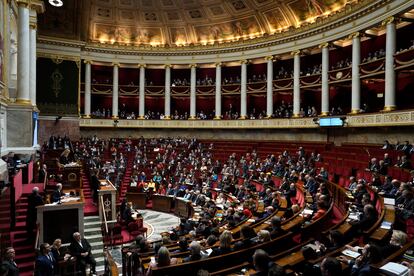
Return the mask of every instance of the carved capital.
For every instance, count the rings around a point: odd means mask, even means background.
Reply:
[[[317,47],[319,48],[320,48],[320,49],[329,47],[329,43],[327,42],[321,44]]]
[[[91,60],[87,59],[85,59],[84,62],[86,64],[93,64],[93,62]]]
[[[116,65],[116,67],[120,67],[120,63],[118,62],[112,62],[112,64],[111,65],[115,67]]]
[[[299,55],[301,54],[301,50],[294,50],[296,51],[292,51],[291,54],[292,56]]]
[[[165,69],[170,68],[172,68],[172,65],[171,64],[168,64],[164,65],[164,67]]]
[[[242,60],[241,59],[240,64],[247,64],[250,62],[247,60]]]
[[[216,62],[215,65],[215,67],[220,67],[224,64],[221,62]]]
[[[191,64],[190,63],[189,68],[197,68],[197,64]]]
[[[146,68],[146,64],[138,64],[138,68]]]
[[[394,23],[395,21],[395,17],[391,16],[392,17],[389,17],[386,19],[382,21],[382,26],[385,26],[391,23]]]
[[[361,37],[361,33],[360,32],[356,32],[351,34],[348,36],[348,39],[360,38]]]
[[[266,61],[270,61],[268,60],[273,61],[274,57],[272,56],[266,56],[265,59]]]
[[[19,6],[26,7],[26,9],[29,5],[29,0],[17,0],[16,2],[19,7],[21,7]]]

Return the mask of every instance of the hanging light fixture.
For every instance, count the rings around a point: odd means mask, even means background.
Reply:
[[[61,0],[49,0],[49,4],[55,7],[62,7],[63,5],[63,1]]]

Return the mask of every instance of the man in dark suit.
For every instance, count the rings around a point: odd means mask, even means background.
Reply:
[[[39,169],[38,177],[38,181],[39,183],[43,183],[47,174],[47,168],[46,164],[43,164],[40,170]]]
[[[91,268],[90,269],[92,274],[96,274],[95,268],[96,266],[96,262],[91,252],[91,246],[87,240],[82,238],[79,232],[75,232],[73,235],[74,240],[71,243],[69,248],[72,256],[76,257],[78,261],[77,262],[78,267],[81,272],[81,275],[86,275],[86,264],[90,264]]]
[[[28,235],[28,239],[30,242],[34,241],[35,237],[33,230],[34,230],[36,226],[37,216],[37,211],[36,207],[44,204],[43,200],[40,194],[39,193],[39,188],[37,187],[32,188],[32,192],[28,197],[28,205],[26,221],[26,228]]]
[[[51,253],[51,247],[48,243],[44,243],[40,245],[40,255],[37,257],[35,265],[35,271],[34,275],[37,276],[53,276],[54,274],[54,267],[56,264],[56,262]]]
[[[98,191],[100,187],[100,183],[97,173],[98,175],[99,170],[92,170],[91,175],[91,188],[93,192],[93,203],[96,204],[98,203]]]
[[[51,199],[53,203],[58,202],[60,202],[62,196],[64,195],[62,191],[62,185],[63,184],[59,183],[57,184],[56,185],[56,189],[53,193]]]
[[[6,247],[4,261],[2,262],[2,266],[6,267],[8,271],[7,276],[19,276],[19,269],[17,266],[17,265],[14,260],[15,258],[15,252],[14,248],[10,247],[8,247],[7,249]]]

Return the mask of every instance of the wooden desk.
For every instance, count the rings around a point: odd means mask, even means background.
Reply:
[[[127,201],[132,203],[135,209],[146,209],[147,198],[147,194],[145,193],[138,193],[128,192],[126,195]]]
[[[63,169],[63,177],[62,182],[63,188],[73,189],[73,188],[77,189],[82,187],[81,176],[81,166],[79,165],[70,166],[66,165]]]
[[[63,244],[71,242],[73,233],[77,231],[83,236],[84,230],[84,214],[83,210],[84,204],[83,192],[80,190],[78,200],[76,200],[65,202],[65,199],[62,199],[62,204],[50,204],[42,205],[37,207],[37,221],[40,226],[39,242],[42,243],[47,242],[51,245],[55,239],[60,238]]]
[[[191,201],[184,200],[183,198],[175,198],[175,207],[174,211],[175,215],[176,215],[180,217],[188,218],[192,217],[193,211],[192,205]]]
[[[108,180],[104,179],[105,180],[99,180],[100,182],[100,189],[98,190],[99,198],[99,207],[98,205],[99,212],[99,216],[102,222],[103,220],[104,222],[103,215],[103,211],[105,211],[105,215],[107,222],[116,222],[116,195],[117,191],[113,184]]]
[[[152,197],[152,209],[156,211],[167,212],[168,214],[171,210],[174,202],[174,197],[170,196],[167,196],[155,194]]]

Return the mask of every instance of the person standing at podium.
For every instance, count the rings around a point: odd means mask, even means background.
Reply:
[[[53,203],[60,202],[62,196],[64,195],[62,191],[62,185],[61,183],[57,183],[56,185],[56,189],[53,193],[51,198],[52,202]]]

